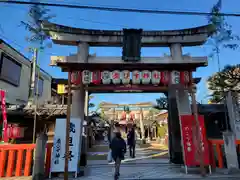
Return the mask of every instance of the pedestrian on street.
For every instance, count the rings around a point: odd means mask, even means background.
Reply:
[[[120,171],[119,173],[121,162],[124,158],[124,156],[126,152],[126,144],[124,140],[121,136],[121,133],[120,132],[116,132],[115,136],[112,140],[110,144],[110,148],[112,151],[112,157],[115,162],[115,172],[114,176],[117,180],[120,175]]]
[[[127,138],[127,143],[129,147],[129,149],[130,157],[135,158],[135,153],[136,139],[135,129],[134,126],[133,126],[128,133]]]

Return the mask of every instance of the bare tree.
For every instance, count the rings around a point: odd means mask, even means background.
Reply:
[[[222,0],[218,0],[218,1],[211,9],[211,13],[207,18],[209,23],[213,24],[215,27],[216,31],[212,35],[208,42],[208,44],[212,46],[212,51],[210,55],[210,57],[214,58],[215,57],[217,58],[218,66],[218,71],[222,70],[221,69],[220,60],[220,51],[223,47],[224,48],[235,50],[239,48],[239,42],[238,42],[240,39],[238,35],[234,34],[232,30],[232,26],[227,22],[225,17],[223,16],[221,16]]]

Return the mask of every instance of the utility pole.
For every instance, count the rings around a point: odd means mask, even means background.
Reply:
[[[37,87],[36,92],[38,88],[37,86],[36,88],[36,74],[37,64],[38,50],[39,49],[35,48],[33,50],[33,56],[31,70],[31,76],[30,91],[29,95],[28,106],[30,106],[34,104],[35,105],[34,108],[34,119],[33,136],[33,141],[31,142],[35,143],[36,132],[37,116],[37,98],[35,97],[39,95],[35,93],[35,87],[36,89]],[[37,85],[38,86],[38,82]],[[38,75],[39,77],[39,74]]]
[[[196,102],[195,91],[194,86],[192,86],[191,93],[192,103],[194,118],[193,127],[193,137],[195,134],[195,145],[197,146],[197,150],[196,153],[197,157],[200,161],[200,171],[202,176],[205,177],[206,175],[206,173],[204,165],[204,156],[201,143],[201,142],[200,125],[198,119],[198,111]]]
[[[31,71],[31,78],[30,89],[29,98],[28,105],[30,105],[34,104],[35,91],[36,79],[36,70],[37,62],[38,50],[39,49],[35,48],[34,47],[33,52],[32,64]]]

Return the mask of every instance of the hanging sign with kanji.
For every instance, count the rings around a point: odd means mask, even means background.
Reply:
[[[66,123],[66,119],[56,119],[56,123],[55,130],[53,148],[51,164],[51,168],[50,171],[53,172],[64,172],[65,156],[66,158],[66,155],[69,160],[69,172],[77,172],[78,170],[79,151],[80,137],[80,124],[81,120],[80,119],[71,117],[70,123],[69,134],[69,139],[67,140],[69,144],[69,152],[67,155],[65,151],[66,135],[66,127],[65,129]]]

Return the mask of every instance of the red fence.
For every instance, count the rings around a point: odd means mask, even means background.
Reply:
[[[10,144],[8,145],[0,145],[0,178],[2,177],[23,176],[30,176],[31,174],[32,169],[33,165],[33,156],[36,144]],[[50,170],[51,156],[52,144],[47,144],[46,150],[45,163],[46,175],[48,175]]]
[[[224,156],[222,146],[223,148],[224,142],[225,141],[218,139],[214,139],[216,140],[210,139],[209,140],[210,148],[211,164],[214,169],[216,166],[216,161],[217,159],[218,164],[218,168],[224,168]],[[236,140],[237,151],[240,153],[240,140]],[[215,151],[216,152],[216,160],[215,158]]]
[[[32,172],[33,162],[33,156],[36,144],[10,144],[8,145],[0,145],[0,178],[3,177],[9,177],[26,176],[30,176]],[[224,156],[222,148],[223,144],[224,146],[224,141],[222,140],[214,140],[210,139],[209,142],[210,146],[211,164],[214,167],[212,168],[216,167],[216,161],[217,159],[218,164],[218,168],[224,168]],[[45,162],[45,166],[46,176],[48,176],[50,171],[51,158],[52,146],[52,142],[51,144],[47,144],[46,149]],[[240,152],[240,140],[236,140],[236,144],[238,148],[238,152]],[[216,151],[216,160],[214,156],[214,155]]]

